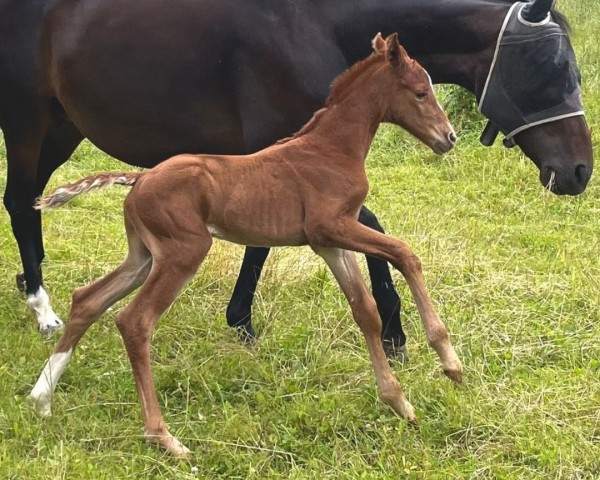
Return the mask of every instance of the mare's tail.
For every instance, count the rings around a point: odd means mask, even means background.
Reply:
[[[129,173],[105,173],[89,176],[76,182],[59,187],[52,193],[43,197],[38,197],[34,208],[38,210],[57,208],[63,205],[76,196],[87,192],[94,189],[105,188],[114,185],[118,185],[133,186],[145,172],[131,172]]]

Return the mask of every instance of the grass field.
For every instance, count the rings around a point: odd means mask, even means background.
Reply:
[[[127,357],[113,322],[117,307],[97,323],[82,341],[56,392],[53,418],[39,419],[25,400],[57,338],[41,340],[34,319],[14,285],[14,275],[21,267],[6,211],[0,211],[0,393],[0,479],[232,478],[589,479],[600,479],[600,216],[600,188],[594,179],[583,196],[560,199],[541,189],[534,165],[515,150],[481,147],[477,139],[483,124],[466,111],[452,120],[462,127],[460,143],[454,151],[440,159],[393,128],[382,128],[370,156],[368,171],[372,188],[367,202],[390,234],[407,240],[422,260],[428,287],[466,369],[466,385],[456,388],[441,374],[435,353],[427,347],[414,303],[399,273],[394,276],[403,297],[410,363],[392,365],[421,421],[419,430],[408,427],[378,400],[366,347],[330,274],[309,249],[279,249],[270,256],[259,290],[253,316],[262,340],[253,348],[243,347],[226,325],[224,311],[240,264],[243,248],[217,241],[203,268],[158,325],[153,345],[154,372],[163,412],[172,430],[194,451],[189,462],[175,460],[143,441],[141,414]],[[47,286],[57,312],[66,319],[72,290],[111,270],[122,260],[125,248],[121,211],[125,190],[117,188],[76,199],[69,207],[45,215]],[[600,7],[592,0],[560,0],[559,5],[573,24],[573,40],[582,70],[588,121],[593,128],[596,158],[600,140]],[[99,170],[123,170],[124,166],[85,143],[51,181],[53,187]],[[0,139],[0,169],[5,173],[6,153]]]

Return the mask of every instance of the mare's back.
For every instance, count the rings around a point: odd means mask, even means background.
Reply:
[[[313,2],[285,2],[270,0],[255,2],[225,2],[218,0],[149,0],[142,2],[124,2],[117,0],[58,0],[48,16],[46,33],[43,40],[51,53],[45,80],[77,127],[98,146],[117,158],[142,166],[150,166],[173,154],[183,152],[233,153],[238,154],[257,150],[298,129],[322,103],[328,94],[330,80],[346,67],[345,60],[331,39],[319,16],[315,15]]]

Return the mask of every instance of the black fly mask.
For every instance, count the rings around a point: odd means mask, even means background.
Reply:
[[[491,145],[500,130],[505,135],[504,144],[508,147],[514,146],[514,136],[520,132],[533,126],[573,116],[584,115],[581,97],[580,78],[573,51],[566,33],[553,19],[550,13],[541,21],[533,23],[524,19],[523,11],[529,4],[520,2],[514,4],[509,11],[500,32],[494,58],[479,104],[479,111],[490,120],[481,138],[483,145]]]

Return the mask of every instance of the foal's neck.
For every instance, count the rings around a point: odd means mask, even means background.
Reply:
[[[385,93],[388,89],[388,84],[384,70],[383,60],[375,61],[371,58],[366,60],[368,67],[359,72],[348,72],[335,83],[326,107],[317,113],[313,118],[314,126],[304,135],[308,141],[314,140],[320,144],[332,146],[340,154],[340,158],[345,158],[354,162],[364,162],[379,125],[382,121],[386,112]],[[350,73],[351,78],[345,78]],[[342,85],[337,85],[341,79]]]

